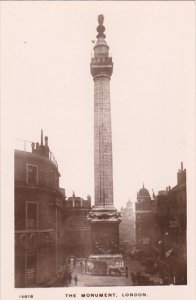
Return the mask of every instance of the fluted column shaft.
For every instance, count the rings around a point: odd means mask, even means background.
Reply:
[[[98,207],[102,206],[109,207],[113,206],[113,178],[112,155],[112,143],[111,120],[110,93],[110,77],[106,75],[99,75],[94,78],[94,169],[95,191],[95,206]]]

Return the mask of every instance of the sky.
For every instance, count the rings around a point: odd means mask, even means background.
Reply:
[[[188,173],[190,163],[189,158],[195,112],[194,101],[194,66],[193,62],[194,52],[194,1],[154,2],[108,2],[96,2],[71,2],[19,1],[1,3],[1,61],[2,132],[5,144],[9,141],[13,141],[13,148],[23,149],[23,143],[17,139],[39,142],[41,129],[49,139],[49,146],[57,161],[61,175],[60,186],[66,190],[66,196],[71,196],[74,189],[76,195],[85,198],[90,193],[94,204],[93,135],[93,105],[94,97],[93,81],[90,71],[90,63],[93,47],[92,40],[96,40],[97,15],[103,13],[105,17],[106,37],[114,63],[114,68],[110,83],[111,91],[114,203],[117,208],[125,206],[129,198],[134,204],[138,190],[144,185],[152,195],[152,188],[155,193],[168,187],[176,185],[176,175],[182,160]]]

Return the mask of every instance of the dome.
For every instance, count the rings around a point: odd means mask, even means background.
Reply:
[[[137,197],[138,200],[149,200],[147,199],[151,200],[150,194],[148,190],[147,189],[143,187],[143,188],[140,189]]]
[[[150,197],[149,191],[145,188],[143,188],[139,190],[139,196],[144,197]]]

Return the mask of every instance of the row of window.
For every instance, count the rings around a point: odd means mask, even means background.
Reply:
[[[31,202],[27,201],[26,204],[26,230],[37,230],[38,228],[38,203],[36,202]],[[73,222],[75,225],[76,221],[77,221],[83,225],[83,226],[87,226],[88,224],[88,222],[84,219],[78,219],[80,220],[73,219]],[[85,216],[88,214],[88,211],[76,211],[76,215]],[[70,225],[72,225],[74,224],[71,224],[71,220],[69,220]],[[73,213],[72,214],[73,216]]]
[[[75,206],[73,202],[68,202],[68,207],[81,207],[81,202],[78,200],[75,201]]]

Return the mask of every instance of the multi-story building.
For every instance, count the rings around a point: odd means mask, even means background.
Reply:
[[[133,208],[132,203],[130,200],[126,203],[126,207],[124,209],[122,206],[121,211],[121,215],[122,217],[121,222],[119,226],[119,230],[120,246],[121,251],[122,251],[126,254],[128,251],[129,253],[131,249],[135,244],[135,221]]]
[[[167,276],[170,283],[179,284],[187,284],[187,266],[186,247],[187,243],[186,240],[187,218],[187,207],[186,184],[186,169],[183,169],[183,165],[181,162],[181,169],[178,170],[177,177],[177,184],[174,188],[169,187],[164,191],[160,191],[156,197],[157,207],[157,219],[158,225],[160,229],[159,248],[159,262],[161,266],[162,272],[163,277]]]
[[[86,216],[90,213],[91,205],[91,197],[87,195],[87,200],[85,200],[80,197],[76,197],[73,191],[73,196],[68,198],[68,199],[63,201],[62,220],[62,228],[61,235],[62,245],[63,261],[68,257],[72,256],[77,257],[87,257],[90,252],[91,248],[90,226]]]
[[[59,179],[60,175],[57,164],[48,147],[48,138],[45,136],[45,144],[43,144],[43,132],[41,135],[41,144],[37,143],[32,143],[32,152],[15,150],[15,287],[31,287],[50,286],[55,281],[60,261],[60,243],[59,234],[61,218],[60,211],[62,204],[63,196],[62,191],[59,187]]]
[[[152,254],[152,248],[157,238],[158,231],[158,227],[156,217],[156,207],[154,199],[151,199],[151,197],[148,190],[143,186],[139,191],[137,195],[137,201],[135,205],[135,209],[136,219],[135,223],[136,225],[136,245],[137,249],[143,252],[144,256],[151,256]]]

